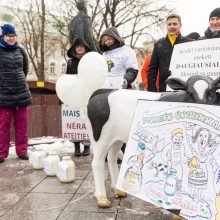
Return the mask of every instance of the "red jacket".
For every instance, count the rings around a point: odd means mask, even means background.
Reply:
[[[142,80],[144,87],[145,90],[148,90],[148,72],[151,58],[152,54],[151,52],[150,54],[148,54],[143,65],[141,70],[141,74]],[[156,82],[156,89],[158,93],[159,90],[159,69],[158,72]]]

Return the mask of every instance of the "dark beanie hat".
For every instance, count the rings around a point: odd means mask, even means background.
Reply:
[[[15,27],[13,25],[9,24],[3,24],[5,25],[1,26],[2,32],[3,37],[5,35],[12,34],[16,35]]]
[[[217,8],[213,10],[210,14],[209,19],[211,19],[211,17],[219,17],[220,19],[220,8]]]

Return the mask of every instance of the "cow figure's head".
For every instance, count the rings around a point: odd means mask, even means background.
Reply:
[[[203,104],[212,104],[216,103],[217,96],[216,95],[216,90],[220,89],[220,77],[214,80],[206,76],[191,76],[186,82],[178,78],[170,78],[166,81],[169,86],[174,90],[181,90],[185,91],[184,94],[184,101],[187,102],[191,102]]]

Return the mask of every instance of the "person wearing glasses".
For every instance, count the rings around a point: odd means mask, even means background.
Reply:
[[[16,152],[19,158],[23,160],[28,160],[27,149],[28,145],[28,107],[32,102],[31,94],[29,88],[27,84],[26,77],[28,73],[28,58],[26,53],[23,48],[19,47],[17,40],[17,36],[16,31],[14,26],[10,24],[5,24],[1,27],[2,31],[2,35],[0,37],[0,61],[1,59],[0,68],[0,163],[3,163],[5,159],[9,155],[10,139],[10,125],[13,117],[14,121],[15,139],[15,144]]]

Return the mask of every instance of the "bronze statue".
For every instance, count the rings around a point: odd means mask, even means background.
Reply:
[[[69,40],[72,46],[73,43],[75,38],[83,38],[86,42],[92,51],[96,51],[96,47],[94,43],[92,31],[92,22],[90,17],[88,16],[87,11],[85,0],[77,0],[76,2],[76,6],[79,11],[77,15],[71,20],[69,28]]]

